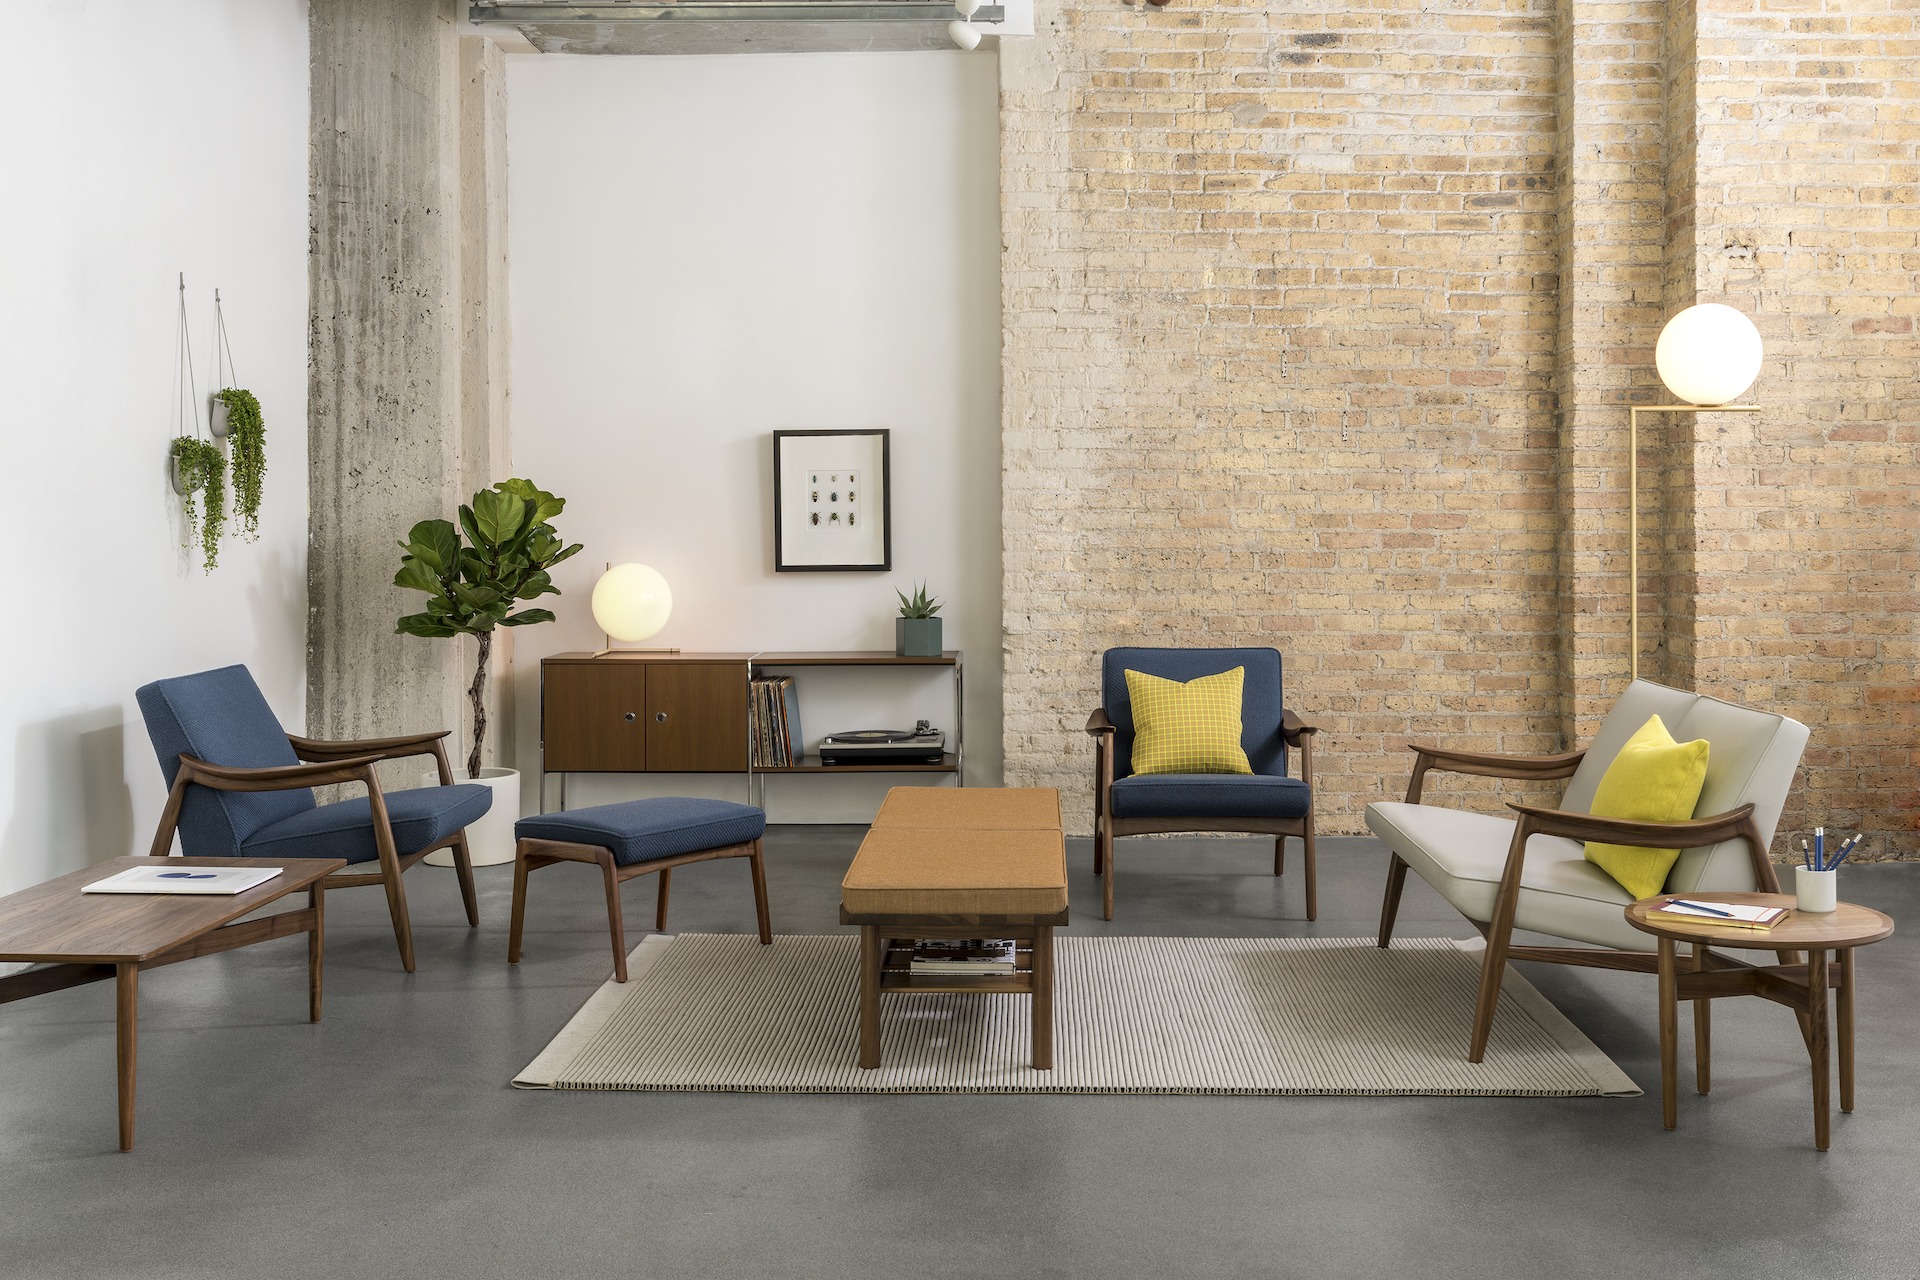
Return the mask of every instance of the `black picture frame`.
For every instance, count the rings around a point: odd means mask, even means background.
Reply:
[[[889,572],[892,567],[891,506],[891,429],[819,430],[783,430],[773,432],[773,511],[775,572]],[[795,456],[803,452],[800,441],[821,442],[831,438],[867,438],[878,437],[880,482],[878,507],[880,514],[880,556],[877,562],[811,562],[804,551],[793,548],[786,532],[787,519],[798,514],[782,499],[789,486],[788,468],[818,467],[820,463]]]

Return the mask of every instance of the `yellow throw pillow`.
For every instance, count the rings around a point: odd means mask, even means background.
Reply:
[[[1705,779],[1710,745],[1706,739],[1677,744],[1656,714],[1631,737],[1609,765],[1597,787],[1590,811],[1593,815],[1643,821],[1683,821],[1691,818]],[[1623,886],[1637,901],[1661,893],[1680,849],[1653,849],[1588,841],[1584,856]]]
[[[1251,768],[1241,744],[1244,667],[1183,682],[1129,670],[1124,671],[1133,713],[1135,736],[1132,752],[1132,768],[1135,775],[1213,773],[1251,774]]]

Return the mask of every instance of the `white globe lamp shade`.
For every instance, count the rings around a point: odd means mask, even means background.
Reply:
[[[1655,355],[1657,372],[1668,390],[1682,402],[1698,405],[1722,405],[1734,401],[1752,385],[1761,370],[1763,355],[1761,335],[1751,320],[1740,311],[1725,304],[1709,303],[1692,306],[1675,315],[1664,327],[1657,341]]]
[[[977,12],[982,0],[955,0],[954,7],[962,17],[969,19]]]
[[[624,563],[608,569],[593,588],[591,606],[595,620],[609,637],[622,641],[636,642],[652,638],[666,625],[672,610],[671,591],[665,579],[652,567],[638,563]]]
[[[954,44],[963,51],[971,51],[977,48],[981,39],[980,31],[965,20],[956,20],[948,24],[947,31]]]

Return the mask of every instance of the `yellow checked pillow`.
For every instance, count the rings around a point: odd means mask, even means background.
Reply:
[[[1124,672],[1132,707],[1135,735],[1132,751],[1132,770],[1135,775],[1214,773],[1251,774],[1251,768],[1241,744],[1244,667],[1183,682],[1129,670]]]
[[[1644,821],[1684,821],[1692,817],[1706,774],[1710,743],[1704,739],[1677,744],[1656,714],[1631,737],[1609,765],[1597,787],[1590,810],[1593,815]],[[1639,900],[1659,894],[1680,852],[1676,849],[1652,849],[1590,841],[1585,844],[1585,856]]]

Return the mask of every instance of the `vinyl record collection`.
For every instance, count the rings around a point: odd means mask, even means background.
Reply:
[[[804,746],[794,679],[788,675],[753,678],[750,693],[753,763],[755,768],[782,768],[798,764]]]

